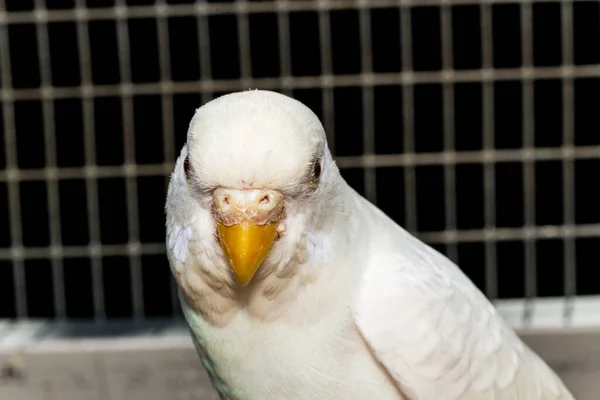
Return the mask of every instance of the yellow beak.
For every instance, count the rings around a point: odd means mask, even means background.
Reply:
[[[270,250],[276,236],[278,223],[273,223],[261,225],[246,222],[242,223],[230,226],[227,226],[222,223],[218,223],[218,233],[221,245],[230,265],[232,271],[239,285],[243,287],[247,286]]]

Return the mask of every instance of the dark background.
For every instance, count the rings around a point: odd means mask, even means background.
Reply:
[[[415,151],[421,154],[444,150],[442,84],[418,84],[414,86]],[[494,82],[494,143],[496,149],[520,149],[523,145],[523,106],[521,80]],[[335,156],[354,156],[363,154],[362,87],[334,87]],[[133,96],[136,164],[155,164],[173,161],[164,159],[160,94]],[[403,154],[402,85],[374,87],[375,154]],[[563,87],[560,79],[534,80],[535,147],[554,148],[562,146]],[[124,164],[123,125],[120,96],[93,98],[96,138],[95,155],[99,166],[112,166]],[[199,81],[201,74],[196,16],[168,17],[172,81],[178,82]],[[58,167],[80,167],[84,166],[82,99],[78,97],[54,100]],[[19,169],[45,168],[42,100],[18,100],[14,102]],[[460,151],[482,150],[482,83],[459,83],[454,85],[455,150]],[[317,76],[321,74],[318,12],[290,12],[291,66],[292,76]],[[215,81],[241,78],[236,15],[208,15],[212,77]],[[333,70],[334,75],[359,74],[362,70],[358,10],[330,10]],[[373,73],[402,72],[399,8],[372,9],[371,14]],[[438,71],[442,69],[440,7],[412,7],[413,71]],[[457,71],[482,69],[480,6],[452,6],[453,66]],[[75,21],[48,23],[52,82],[55,87],[77,87],[81,81]],[[160,82],[156,19],[144,18],[128,20],[132,83]],[[125,178],[99,178],[98,182],[101,244],[124,244],[128,242]],[[561,10],[559,2],[533,4],[533,62],[536,67],[560,66],[563,62],[561,51]],[[253,14],[249,16],[252,76],[257,78],[281,76],[276,13]],[[13,88],[21,89],[41,87],[35,24],[25,23],[8,25]],[[418,232],[445,230],[443,165],[416,166]],[[497,227],[520,227],[524,225],[523,163],[503,162],[495,165]],[[500,69],[522,66],[520,7],[516,4],[493,5],[493,67]],[[535,162],[535,225],[563,224],[563,174],[561,161]],[[484,224],[483,164],[471,163],[456,166],[457,229],[482,229]],[[141,243],[164,243],[165,175],[136,177]],[[59,180],[62,243],[66,246],[89,244],[85,180],[81,179]],[[115,20],[89,21],[93,85],[107,85],[120,83]],[[574,79],[575,146],[600,146],[600,119],[598,115],[600,77]],[[50,245],[45,181],[20,182],[23,241],[25,248]],[[600,64],[600,7],[597,1],[576,1],[573,10],[575,65]],[[171,316],[170,272],[164,255],[142,255],[142,272],[145,312],[149,316]],[[130,260],[125,256],[102,258],[107,317],[111,318],[132,316]],[[93,318],[93,307],[90,258],[65,258],[64,267],[68,318]],[[576,224],[600,223],[599,158],[575,160]],[[564,245],[561,239],[548,239],[535,241],[538,296],[563,296]],[[25,259],[28,312],[29,317],[54,317],[51,264],[50,259]],[[524,242],[500,240],[497,245],[499,298],[524,297]],[[403,167],[388,167],[375,169],[378,205],[400,224],[405,224]],[[600,286],[593,272],[599,265],[600,238],[576,238],[577,294],[600,294]],[[200,93],[173,94],[175,153],[184,145],[188,122],[202,101]],[[484,242],[458,243],[459,265],[481,289],[485,287]],[[15,317],[12,263],[0,260],[0,318]],[[0,182],[0,247],[11,247],[6,182]],[[323,117],[322,88],[296,89],[292,94]],[[364,192],[364,175],[361,169],[342,169],[343,176],[360,192]],[[33,10],[33,0],[5,1],[8,12]],[[47,9],[73,9],[75,1],[47,1]],[[113,1],[87,0],[87,7],[113,7]],[[130,6],[154,4],[153,0],[126,1]],[[0,169],[5,169],[5,152],[0,150]],[[433,244],[436,249],[445,252],[445,245]],[[171,0],[166,3],[193,3]]]

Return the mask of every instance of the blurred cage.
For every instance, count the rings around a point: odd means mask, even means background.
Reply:
[[[600,121],[597,110],[600,87],[600,3],[596,1],[420,0],[219,1],[155,0],[0,0],[0,80],[2,143],[0,158],[0,399],[30,399],[215,398],[187,337],[164,253],[164,200],[166,185],[195,108],[226,92],[256,88],[277,90],[303,101],[322,118],[333,153],[347,181],[407,229],[456,261],[530,344],[560,373],[579,399],[593,399],[600,390],[600,282],[593,272],[600,263],[600,194],[594,185],[600,173]]]

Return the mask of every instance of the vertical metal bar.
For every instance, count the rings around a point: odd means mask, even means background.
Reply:
[[[363,155],[373,155],[375,152],[375,137],[374,114],[374,89],[372,83],[363,81],[362,90],[363,137]],[[370,10],[364,7],[359,9],[360,41],[362,60],[362,73],[370,75],[372,72],[372,46],[371,19]],[[363,171],[364,175],[365,193],[366,198],[373,203],[377,202],[376,173],[375,168],[370,166],[364,166]]]
[[[484,80],[483,85],[483,152],[491,152],[494,148],[494,88],[492,80]],[[484,229],[488,230],[495,229],[496,225],[495,210],[496,206],[495,169],[495,164],[490,162],[484,162],[483,166],[484,178]],[[481,6],[480,22],[482,34],[482,49],[483,69],[493,74],[493,66],[492,5],[484,2]],[[498,298],[498,292],[496,242],[486,237],[485,238],[485,285],[486,295],[492,300]]]
[[[4,133],[7,182],[11,245],[13,270],[13,281],[15,296],[16,314],[17,318],[25,318],[28,311],[24,271],[23,248],[21,224],[22,219],[20,203],[20,192],[19,188],[16,135],[15,129],[14,94],[12,88],[12,78],[8,34],[6,19],[2,18],[0,22],[0,73],[3,91],[2,106]],[[0,0],[0,12],[4,14],[5,6],[5,0]]]
[[[164,163],[174,163],[176,156],[174,139],[175,135],[174,128],[173,101],[172,76],[171,74],[170,51],[169,34],[165,11],[167,6],[165,0],[158,0],[155,6],[157,9],[157,22],[158,43],[161,83],[162,88],[161,93],[161,103],[164,153]],[[170,294],[172,311],[173,315],[178,315],[179,309],[177,290],[173,277],[171,276]],[[170,180],[169,173],[165,177],[165,188],[167,188]]]
[[[405,154],[415,156],[414,123],[414,88],[412,80],[405,83],[403,90],[403,146]],[[417,216],[416,185],[415,168],[414,164],[407,164],[404,168],[405,213],[406,229],[410,232],[416,232],[417,228]],[[404,73],[412,73],[412,43],[411,20],[411,8],[407,7],[401,7],[400,11],[402,62],[402,69]]]
[[[533,302],[537,294],[535,240],[528,234],[535,225],[535,178],[534,164],[531,157],[526,157],[523,164],[524,219],[525,237],[525,294],[526,300],[524,312],[524,323],[527,324],[531,322],[533,310]],[[521,3],[521,30],[523,39],[522,50],[523,67],[524,71],[522,84],[523,108],[523,148],[528,156],[532,156],[534,149],[534,142],[535,134],[533,82],[532,77],[528,75],[533,67],[532,4],[529,0]]]
[[[453,83],[446,78],[443,83],[443,126],[444,148],[445,152],[453,156],[455,151],[455,140],[454,117],[455,110],[454,103],[454,90]],[[445,208],[445,220],[446,230],[453,232],[457,229],[456,212],[456,172],[454,163],[445,163],[444,168]],[[447,4],[443,4],[440,10],[441,36],[442,46],[442,57],[443,69],[446,74],[451,74],[453,70],[452,20],[452,8]],[[456,242],[453,241],[447,245],[448,257],[455,262],[458,262],[458,247]]]
[[[35,25],[38,44],[38,59],[41,75],[44,138],[45,146],[47,197],[50,232],[51,260],[54,307],[56,318],[61,319],[66,318],[63,263],[61,247],[61,225],[59,203],[58,182],[55,174],[57,166],[56,153],[56,143],[54,119],[54,107],[52,99],[49,95],[52,88],[51,66],[48,29],[47,22],[39,17]],[[44,0],[35,0],[35,7],[34,12],[40,15],[45,15]]]
[[[563,200],[564,224],[571,228],[575,223],[575,197],[573,149],[574,145],[574,94],[573,79],[565,77],[563,81],[563,165]],[[565,324],[569,323],[572,314],[574,297],[576,296],[576,259],[575,240],[573,236],[569,234],[564,237],[564,284],[565,306],[564,314]],[[568,68],[573,65],[573,6],[571,1],[563,0],[561,5],[562,27],[562,49],[563,65]]]
[[[197,13],[197,24],[199,44],[200,65],[201,81],[212,81],[211,53],[210,44],[210,36],[208,22],[208,18],[206,13]],[[212,97],[212,93],[205,91],[203,91],[201,99],[202,103],[208,102]],[[206,0],[198,0],[198,7],[202,7],[205,6]]]
[[[240,70],[242,86],[246,87],[251,85],[252,77],[251,51],[250,46],[249,18],[247,8],[247,0],[236,0],[238,7],[236,11],[237,15],[236,16],[238,35],[240,66]]]
[[[89,31],[88,26],[86,5],[85,0],[77,0],[76,5],[77,14],[81,17],[77,18],[77,33],[80,69],[81,73],[81,94],[83,105],[83,126],[85,157],[85,167],[87,171],[85,179],[90,243],[89,243],[91,267],[94,316],[97,321],[106,319],[104,299],[104,287],[101,258],[100,222],[98,198],[98,187],[96,175],[92,172],[96,170],[94,104],[91,96],[92,76]]]
[[[329,11],[323,7],[321,2],[319,2],[318,16],[318,20],[320,44],[321,72],[322,94],[323,123],[327,137],[329,147],[334,157],[336,153],[335,146],[334,105],[334,92],[330,80],[333,71],[332,62],[332,52],[330,18]]]
[[[281,0],[277,2],[278,8],[277,16],[278,20],[278,40],[279,50],[280,72],[283,82],[283,86],[282,93],[289,96],[292,96],[292,91],[286,84],[287,80],[291,77],[292,73],[291,68],[291,56],[290,31],[289,14],[287,10],[288,0]]]
[[[129,38],[127,22],[127,9],[124,0],[116,0],[117,14],[117,33],[119,60],[119,70],[121,79],[122,113],[123,117],[124,143],[126,174],[126,192],[129,244],[129,255],[131,271],[133,314],[135,319],[144,318],[144,304],[142,286],[142,280],[139,237],[138,205],[136,176],[135,141],[133,119],[133,106],[131,84]]]
[[[155,6],[157,9],[157,17],[156,21],[157,25],[158,40],[159,62],[161,81],[161,102],[163,134],[164,158],[164,162],[169,163],[173,163],[175,159],[175,154],[173,110],[173,94],[171,72],[169,36],[166,16],[166,4],[165,0],[158,0]]]

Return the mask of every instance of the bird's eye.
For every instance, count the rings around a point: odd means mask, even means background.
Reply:
[[[313,168],[313,177],[315,181],[319,179],[321,174],[321,166],[320,161],[317,160]]]
[[[190,181],[191,169],[190,165],[189,158],[187,155],[184,161],[183,167],[187,182],[189,183]]]

